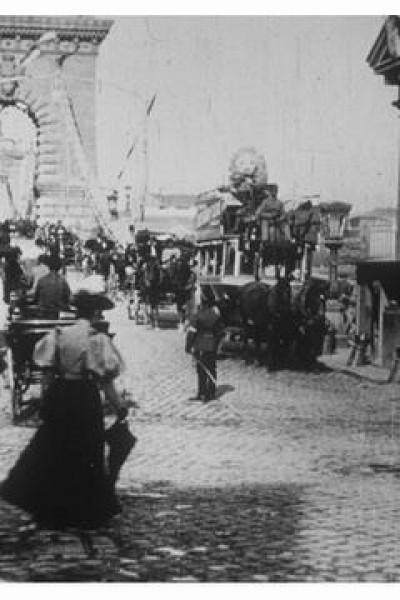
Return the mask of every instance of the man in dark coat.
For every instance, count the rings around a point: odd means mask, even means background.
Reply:
[[[192,400],[199,400],[205,402],[212,400],[216,397],[216,382],[217,374],[216,363],[218,346],[224,334],[224,325],[218,308],[213,301],[203,297],[201,306],[195,315],[191,318],[189,327],[187,333],[185,349],[187,353],[193,353],[197,363],[198,387],[198,395]]]
[[[57,257],[53,256],[48,258],[48,265],[50,272],[39,280],[37,284],[33,303],[38,305],[42,317],[50,319],[59,319],[59,311],[68,310],[70,301],[71,293],[69,286],[65,278],[59,274],[62,265]]]

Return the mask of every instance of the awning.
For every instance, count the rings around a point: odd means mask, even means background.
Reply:
[[[371,261],[363,261],[356,264],[356,279],[358,284],[363,285],[371,285],[377,281],[381,284],[389,300],[395,300],[400,301],[400,261],[392,260],[380,261],[382,260],[375,260]]]
[[[223,202],[224,208],[231,207],[235,207],[242,206],[242,203],[236,198],[231,194],[227,193],[223,194]]]
[[[213,190],[202,194],[196,199],[195,205],[198,207],[211,205],[216,203],[220,203],[225,208],[229,206],[242,206],[242,204],[232,193],[228,191]]]

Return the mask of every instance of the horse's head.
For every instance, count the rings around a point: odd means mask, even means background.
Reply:
[[[297,295],[295,302],[295,308],[305,316],[315,316],[324,314],[325,310],[326,296],[327,288],[325,282],[310,280],[304,284]]]
[[[144,263],[143,267],[143,271],[144,279],[146,286],[151,287],[159,284],[161,276],[161,272],[160,265],[158,261],[155,257],[149,257],[148,261]]]

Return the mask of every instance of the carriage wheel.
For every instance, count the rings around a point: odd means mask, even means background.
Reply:
[[[7,365],[6,372],[6,387],[11,390],[13,389],[14,380],[14,376],[13,359],[11,348],[7,347],[6,360]]]
[[[8,347],[7,353],[8,375],[7,373],[8,381],[8,385],[10,392],[11,405],[12,417],[13,422],[17,421],[21,414],[22,406],[22,401],[23,395],[22,390],[15,373],[12,350]]]
[[[23,394],[21,388],[17,385],[12,388],[11,392],[12,412],[12,417],[14,423],[21,417],[22,411],[22,404]]]

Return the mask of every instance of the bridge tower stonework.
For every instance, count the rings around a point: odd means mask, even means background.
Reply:
[[[0,110],[7,106],[13,106],[27,113],[37,127],[37,152],[35,165],[34,190],[36,201],[36,214],[39,222],[61,220],[66,224],[86,234],[95,224],[95,217],[87,195],[87,172],[82,167],[82,153],[91,172],[96,175],[96,140],[95,121],[96,61],[100,44],[106,37],[112,25],[112,20],[89,17],[29,16],[0,16]],[[79,139],[81,147],[79,153],[71,135],[71,122],[75,129],[75,136]],[[32,60],[23,59],[33,52],[37,52]],[[66,102],[69,107],[68,119],[66,119],[65,108]],[[43,40],[38,51],[37,46],[39,40]]]

